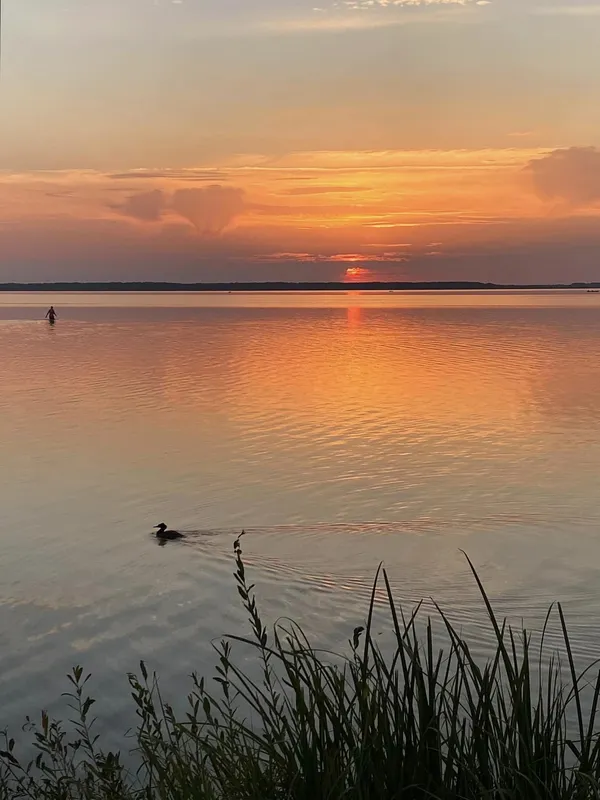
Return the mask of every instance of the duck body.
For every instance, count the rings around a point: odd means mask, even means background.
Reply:
[[[156,537],[162,540],[174,540],[184,538],[183,534],[177,531],[167,529],[167,525],[164,523],[160,523],[159,525],[153,526],[158,529],[156,532]]]

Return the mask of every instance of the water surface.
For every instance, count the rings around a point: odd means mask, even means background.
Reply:
[[[321,643],[341,647],[362,620],[375,568],[384,560],[399,599],[408,605],[433,594],[484,654],[489,644],[461,548],[470,554],[500,611],[536,623],[553,600],[562,600],[579,652],[592,659],[600,647],[600,515],[597,489],[600,464],[600,295],[577,292],[245,294],[0,295],[0,521],[3,549],[0,564],[0,695],[5,725],[54,702],[65,686],[61,676],[76,662],[93,670],[105,724],[120,732],[126,725],[124,674],[143,658],[159,671],[171,692],[190,671],[212,665],[211,638],[245,629],[233,583],[232,541],[243,526],[248,531],[243,548],[267,619],[293,614]],[[151,526],[163,520],[188,532],[187,541],[161,548],[148,536]],[[55,327],[40,319],[52,301],[60,317]]]

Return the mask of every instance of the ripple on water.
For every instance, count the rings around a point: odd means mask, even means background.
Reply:
[[[210,640],[224,632],[245,633],[247,624],[233,585],[232,541],[245,526],[244,554],[266,620],[292,615],[322,644],[343,647],[356,624],[363,621],[377,565],[384,562],[396,599],[409,609],[422,599],[433,614],[432,596],[484,655],[491,643],[477,590],[461,549],[471,556],[498,611],[536,627],[553,600],[563,601],[574,643],[584,657],[593,657],[600,641],[597,476],[600,469],[600,377],[596,363],[600,340],[600,310],[589,308],[364,308],[358,316],[343,308],[252,308],[131,310],[79,309],[72,304],[54,328],[26,319],[0,323],[0,418],[3,558],[0,567],[0,693],[5,723],[51,703],[66,688],[62,676],[76,662],[93,665],[108,724],[125,729],[125,685],[114,682],[144,658],[162,674],[167,691],[177,692],[186,673],[215,663]],[[162,518],[188,533],[186,541],[158,548],[148,532]],[[389,633],[383,591],[375,595],[383,642]],[[548,641],[560,642],[554,627]]]

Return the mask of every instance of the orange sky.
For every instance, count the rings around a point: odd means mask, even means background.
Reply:
[[[5,8],[3,85],[6,110],[0,168],[0,280],[170,279],[175,280],[340,279],[350,267],[353,277],[524,282],[598,279],[600,183],[598,53],[600,4],[533,0],[390,0],[331,2],[315,6],[302,0],[178,0],[64,0],[58,8],[40,0],[8,0]]]

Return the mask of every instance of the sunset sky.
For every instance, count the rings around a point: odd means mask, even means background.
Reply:
[[[0,147],[0,280],[337,280],[342,278],[524,282],[600,280],[600,0],[59,0],[3,0]]]

